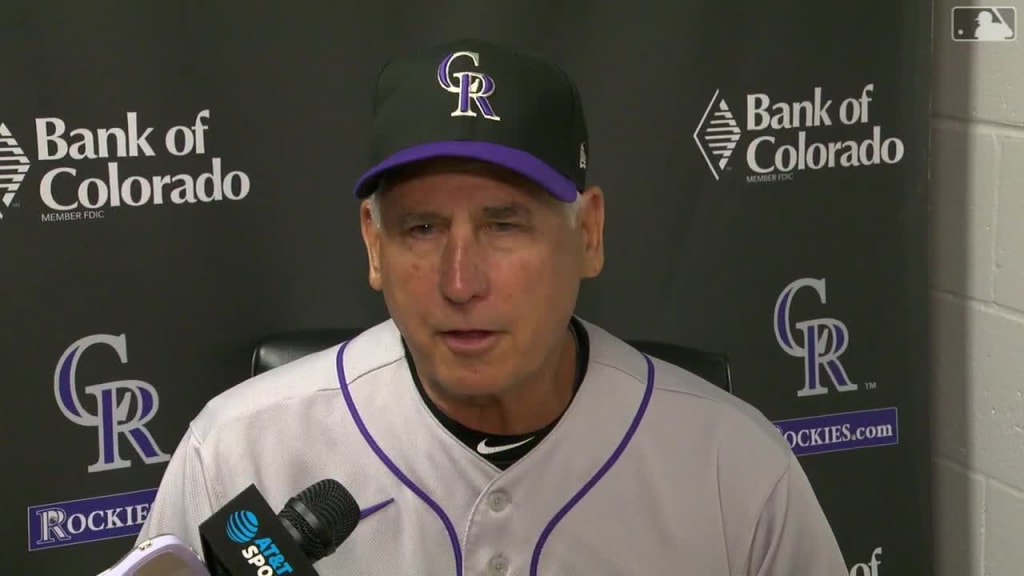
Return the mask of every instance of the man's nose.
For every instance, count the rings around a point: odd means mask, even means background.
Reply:
[[[455,304],[463,304],[486,295],[489,285],[486,270],[486,254],[478,236],[472,228],[459,226],[452,228],[448,235],[442,256],[440,281],[442,293],[446,299]]]

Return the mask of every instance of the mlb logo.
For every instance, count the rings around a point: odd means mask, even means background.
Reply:
[[[972,6],[960,6],[952,8],[952,37],[953,41],[976,42],[1003,42],[1016,40],[1017,23],[1016,18],[1016,9],[1012,7]]]

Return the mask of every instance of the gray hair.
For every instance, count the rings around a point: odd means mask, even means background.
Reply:
[[[378,187],[373,194],[368,197],[369,208],[372,222],[376,228],[381,229],[381,223],[379,193],[382,187]],[[571,228],[576,228],[578,221],[578,215],[582,200],[582,195],[577,194],[576,199],[570,203],[563,203],[565,213]]]

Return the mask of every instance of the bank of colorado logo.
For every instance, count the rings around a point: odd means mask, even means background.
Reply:
[[[734,96],[717,91],[713,94],[693,134],[696,145],[715,179],[719,180],[736,164],[744,166],[746,183],[754,183],[792,180],[798,172],[828,169],[851,169],[856,167],[897,164],[904,158],[905,148],[901,139],[886,132],[873,115],[875,84],[867,84],[856,94],[842,98],[828,94],[822,86],[814,86],[805,100],[780,102],[765,92]],[[849,127],[841,130],[830,130],[826,136],[823,132],[830,127]]]
[[[850,576],[882,576],[883,573],[880,568],[882,564],[881,556],[883,551],[882,547],[877,547],[872,551],[870,560],[866,562],[854,564],[850,569]]]
[[[163,161],[158,169],[144,160],[151,158],[203,157],[209,155],[210,110],[202,110],[190,117],[188,122],[158,131],[156,127],[146,125],[136,112],[127,112],[118,125],[101,127],[76,127],[61,117],[41,117],[34,120],[35,136],[34,159],[22,150],[28,144],[23,136],[19,145],[9,125],[0,124],[0,215],[6,216],[15,207],[24,206],[27,201],[23,179],[28,171],[38,172],[38,185],[32,187],[42,205],[40,218],[44,222],[95,221],[135,208],[158,206],[184,206],[244,200],[250,194],[251,179],[244,171],[232,169],[216,155],[210,156],[208,167],[175,172],[173,160]]]
[[[15,207],[15,198],[29,168],[30,163],[24,152],[5,124],[0,123],[0,220],[2,220],[8,208]]]

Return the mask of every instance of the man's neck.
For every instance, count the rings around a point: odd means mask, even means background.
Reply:
[[[428,379],[420,378],[425,393],[433,404],[451,419],[468,428],[489,434],[506,435],[526,434],[542,429],[559,418],[573,397],[576,371],[577,342],[571,330],[567,330],[558,354],[550,368],[503,394],[477,397],[463,397],[446,394]]]

